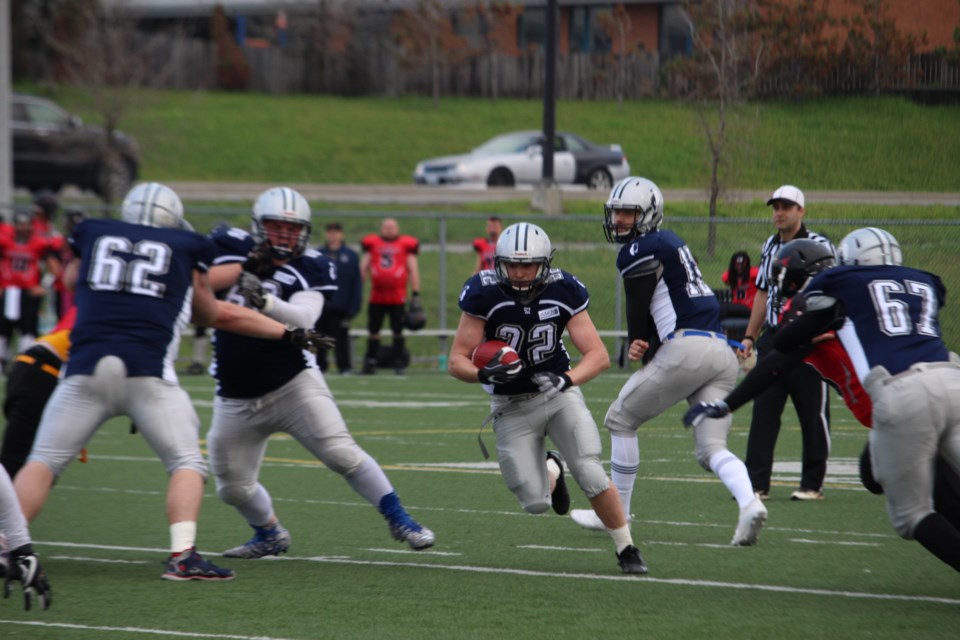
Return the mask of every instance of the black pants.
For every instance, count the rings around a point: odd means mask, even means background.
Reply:
[[[788,397],[792,399],[800,424],[802,435],[802,464],[800,486],[802,490],[822,490],[830,448],[829,433],[829,402],[827,386],[817,371],[809,365],[804,364],[792,369],[754,400],[751,426],[749,433],[745,463],[754,491],[769,491],[776,443],[781,427],[781,418]],[[756,346],[761,359],[772,351],[773,332],[768,330],[761,335]]]
[[[6,385],[6,395],[3,408],[6,424],[0,456],[0,462],[12,478],[24,464],[31,450],[45,405],[57,386],[58,381],[57,372],[61,364],[60,359],[43,346],[35,345],[19,356],[12,366]]]
[[[351,370],[351,347],[349,333],[349,321],[343,311],[325,308],[316,326],[317,330],[332,337],[336,340],[335,353],[335,360],[339,372],[343,373]],[[327,371],[328,366],[327,359],[328,355],[326,350],[320,350],[317,355],[318,364],[322,371]]]
[[[405,304],[392,305],[369,303],[368,308],[368,330],[370,335],[368,342],[365,365],[369,366],[377,361],[380,344],[379,333],[385,318],[389,318],[390,326],[393,334],[392,351],[396,368],[405,368],[404,360],[405,340],[403,336],[403,321],[405,310]]]

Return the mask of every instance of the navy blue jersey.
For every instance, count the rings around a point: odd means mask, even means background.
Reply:
[[[280,387],[308,367],[316,367],[314,356],[294,346],[276,341],[249,337],[218,330],[214,333],[214,376],[217,380],[217,395],[230,398],[248,398],[259,397]],[[296,293],[302,291],[319,291],[327,297],[333,296],[337,290],[335,265],[316,251],[308,249],[303,254],[284,265],[276,268],[272,274],[262,279],[264,289],[281,300],[287,301]],[[255,242],[245,230],[234,228],[222,228],[214,231],[212,237],[220,253],[213,263],[218,265],[245,261]],[[226,300],[243,305],[244,299],[235,293],[235,286],[227,293]]]
[[[114,355],[124,360],[129,376],[159,377],[176,382],[174,362],[178,354],[180,335],[191,317],[194,269],[206,272],[217,252],[210,239],[192,231],[144,226],[115,220],[87,219],[77,226],[70,239],[73,250],[81,258],[76,289],[77,319],[71,335],[72,343],[66,375],[92,374],[97,363],[103,356]]]
[[[672,231],[662,230],[637,237],[619,251],[617,267],[622,277],[627,278],[659,273],[658,282],[651,301],[649,310],[661,341],[665,340],[667,335],[678,329],[695,329],[719,332],[719,304],[711,289],[704,281],[695,259],[684,241]]]
[[[586,287],[572,275],[559,269],[550,269],[544,291],[528,304],[521,304],[500,287],[494,271],[482,271],[472,277],[465,283],[458,302],[462,311],[485,321],[485,340],[499,339],[508,343],[518,352],[524,364],[524,371],[520,378],[508,384],[493,385],[493,393],[506,395],[525,394],[539,391],[539,387],[528,378],[532,373],[547,371],[562,373],[570,370],[570,359],[562,341],[562,336],[568,322],[574,315],[588,309],[589,297]]]
[[[883,366],[894,376],[918,362],[940,362],[949,360],[949,353],[941,337],[938,315],[945,300],[946,290],[940,278],[928,272],[901,266],[841,266],[821,272],[804,289],[809,309],[834,299],[841,301],[847,320],[837,334],[850,356],[859,376],[862,381],[873,366]]]

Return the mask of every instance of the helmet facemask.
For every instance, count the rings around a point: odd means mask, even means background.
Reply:
[[[253,206],[252,234],[258,245],[266,246],[274,259],[288,261],[300,256],[307,247],[312,227],[310,207],[304,198],[295,190],[285,187],[277,187],[268,190],[260,195]],[[273,221],[285,223],[295,229],[283,229],[273,223],[268,231],[268,223]]]
[[[604,231],[608,242],[625,244],[640,236],[658,230],[663,221],[663,197],[658,187],[648,179],[631,176],[620,181],[614,186],[604,206]],[[614,222],[614,215],[617,211],[632,214],[633,222],[626,231]]]
[[[551,243],[545,232],[536,225],[525,223],[517,223],[505,229],[498,240],[495,251],[494,266],[497,282],[506,293],[520,302],[526,303],[536,298],[546,286],[551,266],[553,251]],[[537,264],[535,275],[528,279],[519,279],[511,278],[508,267],[511,264]]]

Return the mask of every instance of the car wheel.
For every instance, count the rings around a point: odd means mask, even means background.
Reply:
[[[515,186],[515,180],[513,174],[506,168],[501,167],[492,171],[487,180],[487,187],[511,187]]]
[[[99,193],[105,202],[112,202],[120,200],[131,189],[133,171],[127,162],[122,159],[104,162],[99,169],[98,182]]]
[[[587,183],[589,189],[603,191],[610,191],[613,185],[611,176],[607,170],[602,168],[598,168],[591,171],[588,178]]]

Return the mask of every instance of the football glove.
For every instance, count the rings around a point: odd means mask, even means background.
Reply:
[[[423,305],[420,296],[420,292],[413,292],[411,298],[409,306],[409,312],[423,312]]]
[[[334,348],[336,343],[334,338],[325,334],[316,331],[312,329],[306,329],[287,326],[281,339],[284,342],[292,344],[303,350],[308,350],[315,353],[319,350],[330,350]]]
[[[701,402],[692,406],[687,410],[683,417],[683,423],[685,427],[697,426],[706,418],[716,419],[725,417],[731,413],[730,409],[726,402],[720,400],[709,403]]]
[[[530,379],[539,387],[540,392],[544,394],[547,400],[552,400],[561,393],[569,389],[573,384],[567,373],[556,374],[556,373],[547,371],[533,374]]]
[[[35,599],[42,609],[48,609],[52,601],[52,590],[47,580],[45,571],[40,564],[37,556],[33,553],[31,545],[27,544],[10,552],[9,563],[4,580],[4,598],[9,598],[12,592],[12,586],[15,581],[21,582],[24,598],[24,607],[28,612],[31,608],[31,598]]]
[[[267,294],[262,287],[262,283],[259,277],[250,272],[243,271],[238,280],[238,294],[244,299],[248,306],[259,310],[265,307]]]
[[[505,384],[511,382],[519,376],[523,369],[523,364],[521,360],[511,363],[501,363],[502,350],[494,356],[487,365],[478,370],[478,378],[481,384]]]
[[[268,243],[264,243],[256,246],[252,249],[243,265],[243,271],[247,272],[262,278],[271,274],[274,270],[273,257],[271,256]]]

